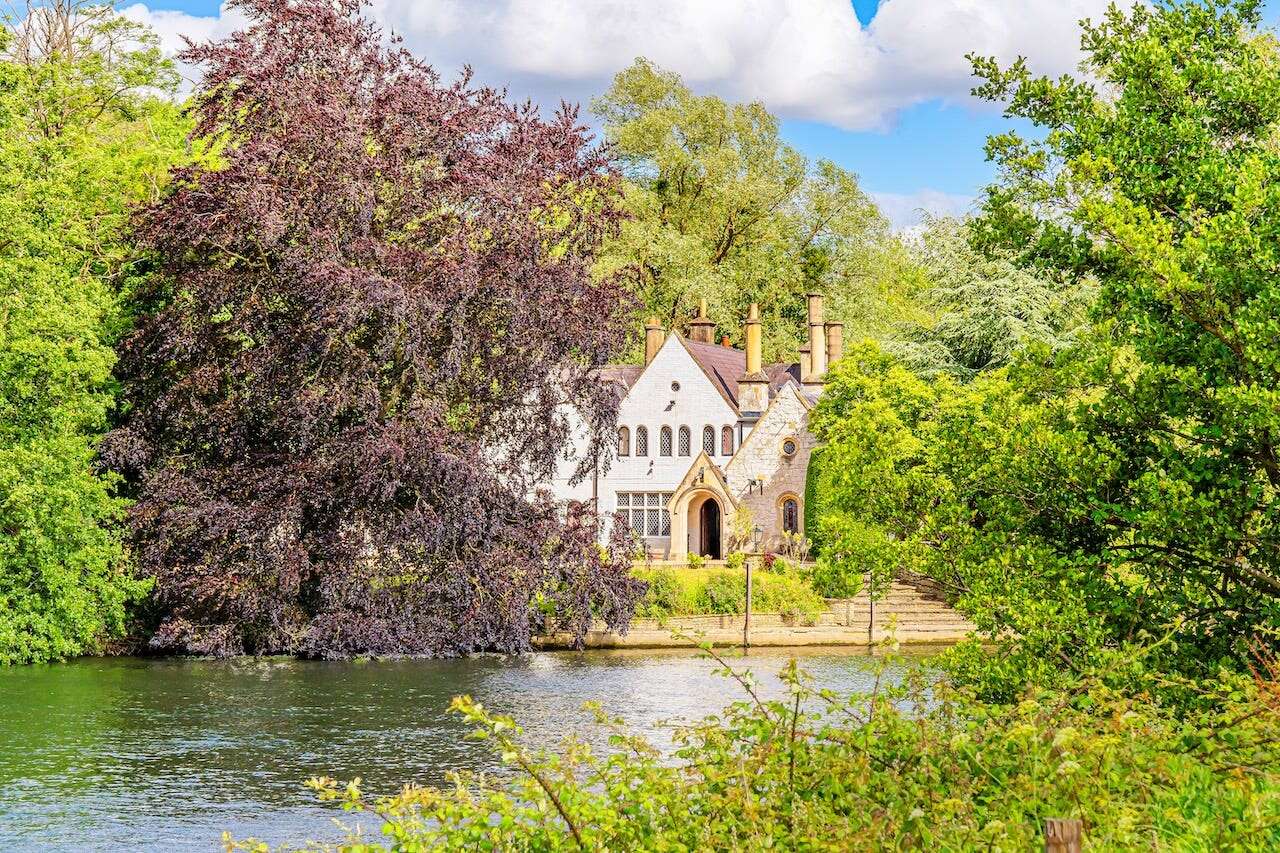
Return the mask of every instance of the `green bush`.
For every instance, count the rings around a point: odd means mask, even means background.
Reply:
[[[691,569],[701,569],[705,567],[706,561],[702,555],[696,554],[689,554],[688,559],[688,564]]]
[[[731,570],[740,571],[744,569],[746,563],[747,555],[742,552],[733,552],[726,559],[726,567]]]
[[[357,786],[323,778],[308,783],[320,799],[366,815],[365,826],[380,823],[392,846],[355,829],[337,849],[350,853],[433,849],[538,850],[1039,850],[1045,818],[1081,818],[1088,849],[1265,850],[1280,848],[1280,691],[1275,683],[1230,676],[1199,693],[1201,709],[1177,717],[1159,702],[1116,692],[1100,676],[1081,679],[1067,692],[1032,692],[1010,706],[983,703],[916,669],[899,686],[840,699],[816,691],[794,664],[782,674],[786,692],[781,700],[763,701],[746,676],[735,673],[748,697],[717,717],[675,729],[676,760],[597,710],[598,723],[612,732],[615,749],[606,755],[572,740],[558,756],[527,749],[514,720],[490,712],[469,697],[456,698],[452,706],[515,772],[511,775],[458,774],[446,788],[408,786],[391,798],[368,801]],[[227,841],[227,850],[266,852],[263,843]]]
[[[716,571],[709,574],[704,583],[698,590],[695,602],[698,612],[710,614],[739,614],[745,612],[745,572]]]
[[[634,572],[636,576],[648,582],[648,590],[637,609],[637,616],[645,618],[661,618],[687,612],[690,606],[685,584],[677,570],[666,567]]]

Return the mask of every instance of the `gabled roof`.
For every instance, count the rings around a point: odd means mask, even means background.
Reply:
[[[644,372],[645,365],[609,365],[600,369],[599,374],[602,380],[616,382],[623,386],[624,392],[629,390]]]
[[[678,338],[695,362],[721,394],[729,405],[737,412],[737,382],[745,374],[746,360],[745,353],[735,348],[689,340],[675,333]]]
[[[745,375],[746,361],[745,353],[739,349],[718,344],[696,342],[673,331],[671,337],[676,338],[704,374],[734,412],[740,414],[737,402],[737,383]],[[800,367],[798,363],[775,363],[763,366],[763,372],[768,379],[770,397],[775,397],[790,380],[800,387]],[[647,365],[611,365],[600,369],[599,374],[603,380],[616,382],[621,385],[625,393],[632,388],[646,369]]]
[[[686,492],[697,490],[711,491],[723,500],[726,510],[736,510],[739,502],[729,489],[725,472],[703,450],[692,461],[684,476],[673,491],[668,503],[668,509],[673,509]],[[701,471],[702,477],[698,478]]]

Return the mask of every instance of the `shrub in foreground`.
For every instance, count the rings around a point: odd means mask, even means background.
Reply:
[[[595,708],[599,724],[613,730],[611,754],[603,755],[572,739],[555,755],[527,750],[514,720],[492,714],[468,696],[455,699],[452,708],[475,726],[473,737],[490,742],[505,764],[519,772],[495,778],[455,773],[448,788],[407,787],[395,796],[370,801],[355,783],[316,778],[309,783],[322,800],[382,822],[382,841],[354,832],[337,848],[346,851],[450,849],[486,850],[917,849],[1039,850],[1043,823],[1049,817],[1082,818],[1086,844],[1093,848],[1218,849],[1264,850],[1280,846],[1280,693],[1273,672],[1253,680],[1230,675],[1200,692],[1199,711],[1170,708],[1155,694],[1126,695],[1107,688],[1102,677],[1083,678],[1069,693],[1030,692],[1014,704],[987,704],[913,670],[899,686],[845,699],[813,688],[794,663],[783,674],[785,699],[762,701],[750,675],[723,670],[738,680],[745,698],[718,716],[675,729],[676,761]],[[266,843],[227,840],[227,850],[267,851]]]

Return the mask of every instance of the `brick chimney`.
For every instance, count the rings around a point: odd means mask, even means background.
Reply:
[[[690,337],[692,341],[710,344],[714,343],[715,324],[707,315],[707,304],[705,299],[700,299],[697,316],[690,322]]]
[[[645,365],[650,364],[665,341],[665,334],[656,317],[649,317],[645,327]]]
[[[827,363],[829,368],[843,356],[843,323],[837,322],[827,322],[826,327],[826,337]]]
[[[827,335],[823,318],[823,298],[821,294],[807,293],[809,361],[807,374],[802,373],[802,383],[812,390],[820,390],[824,381],[827,365]]]
[[[750,307],[748,316],[744,325],[744,333],[746,353],[745,374],[738,380],[738,408],[745,415],[762,413],[768,406],[769,381],[762,368],[762,339],[758,305],[753,303]]]

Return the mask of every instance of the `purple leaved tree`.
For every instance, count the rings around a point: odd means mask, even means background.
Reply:
[[[158,265],[138,297],[143,317],[119,353],[127,407],[123,423],[103,445],[104,459],[125,476],[133,493],[132,546],[142,572],[156,578],[154,648],[218,654],[290,652],[316,656],[524,649],[544,613],[581,637],[592,614],[624,626],[644,586],[628,576],[625,553],[596,548],[590,512],[528,499],[549,476],[569,433],[563,403],[574,403],[598,448],[611,436],[618,392],[592,376],[621,347],[630,299],[618,284],[589,274],[594,251],[618,219],[616,179],[568,107],[548,119],[464,78],[450,85],[367,22],[350,0],[236,0],[251,26],[221,42],[188,46],[180,58],[204,69],[194,104],[197,141],[211,152],[199,165],[179,171],[166,199],[140,213],[136,230]]]

